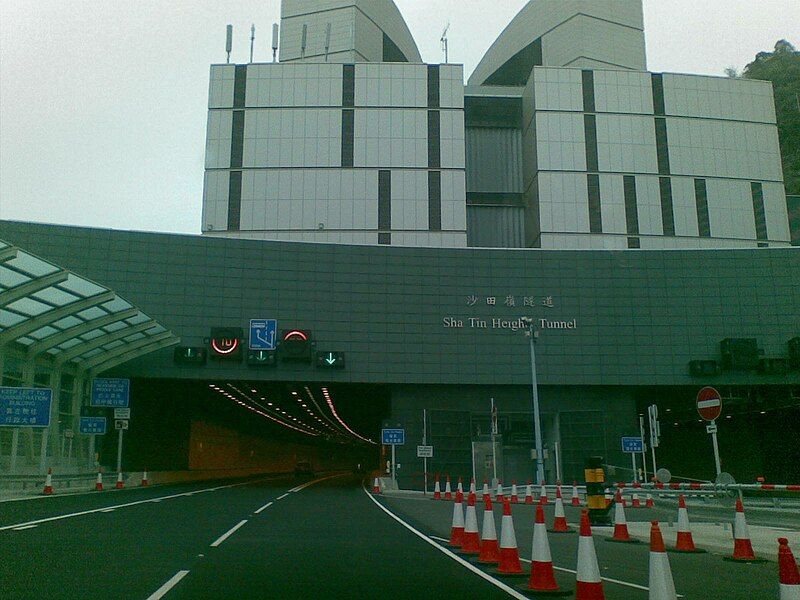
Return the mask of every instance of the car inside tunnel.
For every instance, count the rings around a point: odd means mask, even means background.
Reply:
[[[215,380],[138,379],[131,379],[130,419],[123,435],[122,463],[124,471],[239,471],[243,474],[292,472],[301,464],[308,464],[315,471],[376,468],[379,459],[380,425],[389,408],[389,391],[386,386],[376,385]],[[110,471],[115,470],[119,432],[114,430],[113,410],[98,408],[86,408],[109,418],[108,434],[97,437],[95,449],[99,465]]]

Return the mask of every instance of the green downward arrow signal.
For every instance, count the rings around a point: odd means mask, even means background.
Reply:
[[[333,353],[329,353],[328,358],[327,356],[326,361],[329,365],[333,365],[336,361],[336,359]]]

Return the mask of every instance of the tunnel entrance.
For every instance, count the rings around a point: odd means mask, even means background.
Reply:
[[[360,464],[368,469],[377,467],[380,454],[380,424],[389,411],[389,387],[383,385],[294,382],[272,382],[237,380],[185,380],[140,378],[131,380],[131,419],[123,437],[123,471],[239,470],[257,472],[290,472],[300,462],[310,462],[315,470],[350,469]],[[115,470],[118,438],[113,424],[111,418],[106,436],[97,436],[96,451],[98,464],[111,471]]]

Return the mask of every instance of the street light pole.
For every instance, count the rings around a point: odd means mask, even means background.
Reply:
[[[537,485],[543,485],[545,480],[543,448],[539,407],[538,388],[535,353],[535,343],[538,336],[538,332],[534,330],[534,320],[531,318],[523,318],[523,322],[528,325],[528,331],[526,332],[529,338],[530,351],[532,393],[533,422],[536,450],[537,476]]]

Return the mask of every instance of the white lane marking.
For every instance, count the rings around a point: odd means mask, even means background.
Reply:
[[[234,533],[245,524],[247,523],[247,520],[243,520],[233,527],[211,544],[211,547],[217,547],[220,545]]]
[[[98,512],[107,513],[113,512],[117,509],[113,508],[106,508],[108,509],[103,509]]]
[[[602,580],[640,590],[649,591],[649,587],[647,587],[636,584],[615,579],[601,576]],[[552,567],[556,570],[573,574],[577,574],[577,571],[571,569],[554,566]],[[435,536],[430,536],[432,539],[444,542],[449,543],[448,539]],[[524,562],[531,563],[531,560],[520,557],[520,560]],[[678,597],[683,597],[682,595],[678,595]]]
[[[289,493],[286,493],[276,498],[276,501],[281,500],[289,496]]]
[[[346,473],[342,474],[338,474],[329,476],[308,482],[295,487],[289,490],[289,493],[295,493],[307,488],[320,482],[330,479],[344,476]]]
[[[260,508],[256,510],[254,514],[259,514],[267,508],[273,505],[273,502],[269,502]]]
[[[17,527],[12,530],[16,531],[20,531],[35,528],[38,526],[36,525],[26,525],[28,526]]]
[[[149,596],[147,600],[158,600],[165,595],[186,576],[190,572],[187,570],[181,570],[160,587],[156,592]]]
[[[29,525],[33,525],[91,514],[106,511],[109,509],[115,509],[128,507],[153,502],[182,497],[192,494],[196,494],[247,485],[251,485],[260,482],[272,480],[273,479],[261,479],[251,481],[208,488],[191,492],[176,494],[150,499],[142,500],[105,507],[61,515],[20,523],[4,526],[0,526],[0,531],[3,531]]]
[[[471,564],[436,542],[432,539],[419,531],[396,515],[372,497],[366,488],[362,487],[363,491],[371,501],[388,515],[416,535],[452,559],[505,592],[517,600],[527,600],[528,597],[522,594],[500,581],[492,577],[480,569]]]

